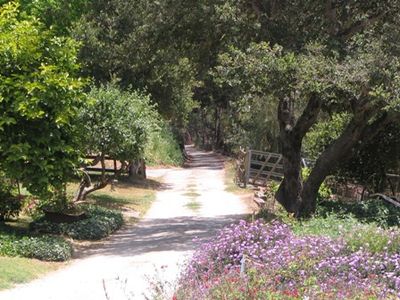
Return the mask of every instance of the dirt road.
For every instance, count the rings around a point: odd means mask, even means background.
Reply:
[[[211,238],[217,230],[228,224],[236,221],[250,212],[247,206],[236,196],[224,191],[224,180],[223,159],[215,153],[195,150],[192,146],[187,148],[192,159],[186,168],[162,170],[148,170],[149,177],[163,175],[166,188],[158,193],[156,201],[142,220],[136,225],[119,231],[99,246],[87,250],[67,267],[38,280],[0,293],[0,300],[21,300],[25,299],[36,300],[104,300],[151,299],[150,283],[156,277],[164,281],[173,281],[179,273],[179,267],[192,252],[199,243],[192,240],[197,237],[200,241]]]

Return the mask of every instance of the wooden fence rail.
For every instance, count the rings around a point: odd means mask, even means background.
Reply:
[[[265,186],[266,182],[270,180],[281,180],[283,177],[283,158],[281,154],[269,152],[265,152],[256,150],[248,150],[245,157],[243,164],[244,164],[244,185],[251,184],[257,186]],[[302,159],[302,167],[309,167],[312,165],[313,161],[306,159]]]

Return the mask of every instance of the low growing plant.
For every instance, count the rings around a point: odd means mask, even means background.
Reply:
[[[48,261],[64,261],[71,258],[73,250],[71,244],[60,237],[50,236],[27,236],[15,233],[8,233],[2,232],[0,235],[0,255],[9,256],[17,256]]]
[[[98,240],[107,236],[121,227],[123,223],[123,218],[121,213],[116,211],[96,206],[86,206],[84,209],[87,215],[86,219],[81,220],[71,223],[56,223],[47,221],[43,217],[31,223],[31,229],[37,232],[59,234],[65,235],[76,240]]]
[[[368,247],[358,247],[367,240],[360,239],[351,243],[351,227],[356,221],[352,218],[343,229],[343,235],[334,234],[333,216],[325,230],[311,229],[324,220],[317,221],[300,235],[299,229],[294,233],[288,225],[275,221],[266,224],[259,220],[249,223],[244,221],[225,228],[211,242],[200,245],[182,275],[175,299],[304,299],[393,299],[400,296],[400,260],[398,232],[374,232],[374,237],[380,233],[388,235]],[[365,227],[361,224],[360,230],[368,230],[361,235],[368,234],[372,227]],[[325,236],[322,232],[329,232],[334,238]],[[388,246],[391,242],[395,243],[394,247]],[[310,234],[313,230],[316,234]]]

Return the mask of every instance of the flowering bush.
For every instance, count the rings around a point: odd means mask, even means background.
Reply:
[[[176,298],[181,299],[300,299],[307,297],[311,299],[358,299],[395,298],[400,295],[400,255],[391,244],[387,237],[397,237],[400,235],[391,230],[379,244],[387,243],[387,247],[376,248],[374,252],[358,247],[357,243],[350,244],[343,238],[334,238],[313,235],[301,236],[295,235],[289,226],[276,221],[268,224],[258,221],[250,223],[241,220],[241,223],[224,228],[214,240],[199,247],[182,276]]]

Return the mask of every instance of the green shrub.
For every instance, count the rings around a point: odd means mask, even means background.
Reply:
[[[22,208],[22,204],[21,200],[14,196],[13,191],[14,188],[11,183],[9,179],[6,178],[4,173],[0,170],[0,221],[7,219],[11,217],[17,217]]]
[[[64,261],[71,258],[73,250],[71,244],[60,237],[48,236],[25,236],[14,233],[0,233],[0,255],[11,256],[19,256],[29,258],[34,258],[47,261]]]
[[[172,131],[164,121],[158,121],[161,123],[159,128],[151,132],[145,149],[146,162],[151,165],[178,165],[182,164],[183,160],[182,152],[176,139]]]
[[[359,225],[359,222],[354,218],[350,216],[345,217],[341,217],[335,214],[331,214],[324,217],[314,217],[310,219],[304,221],[298,221],[293,218],[290,223],[294,233],[300,235],[306,236],[307,235],[315,235],[328,236],[334,238],[343,236],[352,231],[355,226]]]
[[[373,253],[379,253],[384,252],[395,253],[400,252],[400,232],[399,228],[394,228],[388,229],[380,228],[378,224],[374,223],[363,223],[349,215],[345,217],[331,214],[324,217],[315,217],[305,221],[295,221],[291,222],[291,226],[295,234],[306,236],[312,235],[327,236],[334,238],[340,238],[344,240],[350,252],[354,252],[363,249]]]
[[[329,199],[332,193],[332,191],[325,181],[320,185],[317,196],[317,201],[320,202],[326,199]],[[306,180],[310,174],[311,172],[312,171],[308,168],[303,168],[302,171],[302,176],[303,180]]]
[[[370,199],[359,202],[352,202],[352,203],[340,201],[324,201],[320,202],[317,208],[317,215],[324,217],[332,213],[341,216],[346,216],[351,215],[360,221],[368,223],[377,223],[379,226],[384,227],[399,226],[400,222],[400,209],[390,203],[380,200]]]
[[[53,223],[42,218],[35,221],[30,224],[32,230],[37,232],[58,234],[62,234],[77,240],[97,240],[106,237],[123,225],[123,218],[121,213],[116,211],[96,206],[86,206],[84,209],[88,216],[87,218],[82,220],[71,223]]]
[[[12,217],[17,217],[22,208],[22,204],[21,200],[17,198],[10,194],[6,195],[1,192],[0,193],[0,221],[2,220],[6,220]]]

